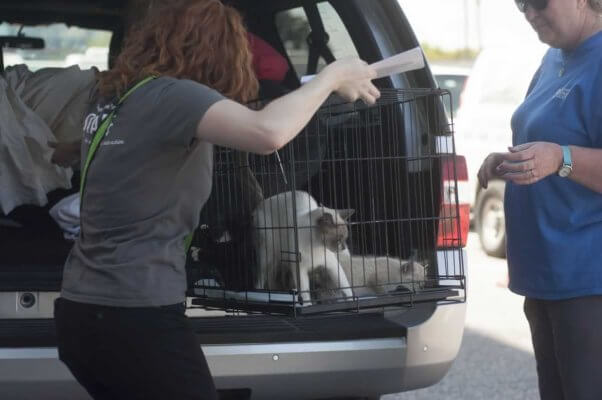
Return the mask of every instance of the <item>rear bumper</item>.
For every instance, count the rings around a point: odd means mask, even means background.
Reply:
[[[429,319],[415,326],[407,327],[407,337],[342,341],[265,344],[216,345],[202,346],[219,389],[252,389],[253,399],[302,399],[351,395],[370,395],[400,392],[434,384],[444,377],[458,354],[462,338],[466,303],[439,304]],[[59,360],[55,348],[44,348],[20,349],[0,349],[0,390],[3,399],[90,399],[76,383],[69,372]]]
[[[292,343],[273,345],[265,344],[233,346],[207,346],[203,348],[218,387],[232,389],[251,388],[254,399],[302,399],[347,396],[369,396],[378,394],[395,393],[432,385],[441,380],[447,373],[458,353],[462,340],[466,303],[461,303],[439,305],[428,321],[407,329],[407,337],[384,339],[310,343]]]

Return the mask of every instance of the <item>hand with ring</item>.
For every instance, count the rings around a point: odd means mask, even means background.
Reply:
[[[560,167],[563,160],[562,150],[559,144],[544,142],[531,142],[509,148],[510,153],[505,153],[504,161],[499,164],[496,168],[497,175],[502,179],[510,181],[516,184],[523,185],[533,184],[550,175],[556,174]]]
[[[488,186],[489,181],[493,179],[502,179],[499,172],[498,167],[506,158],[509,153],[490,153],[483,162],[478,172],[478,177],[479,183],[485,190]]]

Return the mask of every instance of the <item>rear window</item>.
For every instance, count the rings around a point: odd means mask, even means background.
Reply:
[[[309,54],[309,47],[307,39],[311,31],[311,27],[307,15],[302,7],[299,7],[281,12],[276,15],[276,26],[287,53],[299,78],[307,74],[307,70]],[[358,52],[348,31],[339,15],[330,3],[323,2],[318,4],[318,9],[325,30],[329,37],[328,45],[333,54],[336,59],[352,56],[358,56]],[[318,65],[318,72],[326,65],[324,58],[320,57]]]
[[[20,64],[26,64],[30,70],[34,71],[46,67],[67,67],[73,65],[79,65],[83,70],[94,66],[101,70],[106,70],[108,66],[108,57],[110,40],[112,35],[110,31],[84,29],[77,27],[68,27],[64,24],[56,24],[33,26],[25,26],[18,24],[0,23],[0,36],[21,34],[27,37],[37,37],[45,40],[45,49],[19,49],[3,48],[4,67]]]

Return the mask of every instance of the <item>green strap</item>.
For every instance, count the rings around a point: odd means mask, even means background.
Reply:
[[[103,121],[93,137],[81,175],[80,182],[80,209],[83,202],[83,197],[87,175],[90,164],[101,142],[105,136],[106,131],[110,125],[115,113],[114,109],[104,121]],[[128,90],[119,100],[117,105],[121,104],[137,89],[148,82],[156,78],[156,76],[149,76],[136,84],[136,85]]]
[[[94,136],[89,149],[80,180],[80,210],[83,203],[83,197],[87,175],[90,164],[101,142],[105,136],[105,133],[112,121],[115,113],[114,109],[105,120],[101,124]],[[156,78],[156,76],[149,76],[138,83],[127,91],[118,101],[117,106],[121,105],[135,90],[152,80]],[[193,238],[193,233],[186,236],[184,243],[186,251],[187,253],[189,249]]]
[[[187,254],[191,246],[194,234],[194,232],[192,232],[185,237],[184,242],[185,250]]]

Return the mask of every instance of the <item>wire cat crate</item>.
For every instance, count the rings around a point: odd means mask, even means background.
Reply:
[[[373,105],[342,103],[333,97],[325,103],[295,140],[271,156],[257,156],[221,148],[215,150],[213,193],[202,211],[200,226],[194,237],[188,264],[190,291],[195,306],[220,309],[300,315],[372,307],[407,306],[420,301],[464,301],[465,276],[463,265],[438,256],[438,246],[460,250],[461,242],[457,196],[443,208],[444,199],[458,190],[454,169],[452,124],[446,119],[443,104],[451,101],[449,92],[437,89],[414,89],[410,90],[382,90],[380,99]]]

